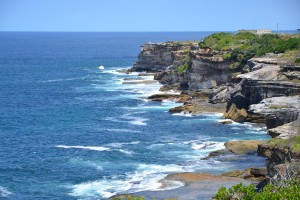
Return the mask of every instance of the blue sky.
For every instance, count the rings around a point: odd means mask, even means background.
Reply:
[[[239,29],[266,28],[276,30],[276,24],[279,23],[279,29],[286,30],[294,30],[300,27],[300,0],[0,0],[0,31],[233,31]]]

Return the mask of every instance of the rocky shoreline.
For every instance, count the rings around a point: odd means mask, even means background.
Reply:
[[[223,184],[227,176],[232,183],[249,180],[256,182],[263,181],[259,184],[260,188],[267,182],[277,182],[295,175],[299,172],[300,144],[282,142],[282,140],[300,136],[300,66],[292,65],[285,59],[286,54],[279,54],[269,53],[259,57],[250,58],[244,67],[235,67],[236,60],[225,59],[228,54],[233,53],[234,49],[222,50],[207,47],[203,48],[196,42],[167,42],[166,43],[148,44],[143,45],[137,61],[132,68],[125,73],[137,72],[150,73],[154,75],[154,79],[163,85],[160,90],[162,93],[149,96],[148,100],[157,101],[171,100],[182,103],[184,105],[168,110],[172,113],[185,113],[196,114],[210,112],[223,113],[225,121],[219,123],[228,124],[232,120],[236,122],[248,122],[265,124],[271,137],[276,139],[271,142],[261,141],[230,141],[225,144],[226,150],[211,152],[208,158],[224,154],[231,153],[239,155],[249,153],[249,151],[257,152],[259,156],[267,157],[266,168],[253,168],[225,173],[220,176],[193,173],[189,174],[185,173],[170,175],[162,181],[169,180],[182,181],[189,187],[194,184],[203,189],[212,186],[216,180]],[[300,57],[299,49],[293,54],[296,59]],[[199,186],[200,182],[211,181],[205,185]],[[148,193],[139,193],[138,195],[148,195]],[[160,199],[165,196],[162,192]]]

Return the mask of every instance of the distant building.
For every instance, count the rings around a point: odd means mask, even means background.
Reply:
[[[272,33],[272,30],[264,29],[249,30],[247,30],[241,29],[243,30],[238,30],[238,33],[243,32],[250,32],[257,35],[270,34]]]

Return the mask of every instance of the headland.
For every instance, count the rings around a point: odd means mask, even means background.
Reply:
[[[236,34],[224,33],[213,34],[198,42],[176,42],[150,43],[142,45],[137,62],[125,73],[138,72],[144,72],[154,74],[154,79],[164,85],[160,89],[161,93],[150,96],[149,100],[156,101],[171,100],[183,103],[183,105],[168,110],[172,113],[189,113],[193,115],[208,112],[218,112],[224,114],[221,123],[225,125],[233,121],[242,123],[247,122],[265,125],[268,129],[268,134],[273,138],[268,141],[229,141],[225,144],[226,150],[211,152],[208,157],[231,153],[238,155],[242,155],[252,151],[257,152],[259,156],[267,157],[266,166],[262,168],[252,168],[225,173],[220,176],[194,173],[187,174],[183,173],[170,175],[162,181],[171,180],[184,182],[186,186],[177,190],[178,194],[175,198],[182,199],[187,198],[193,199],[193,194],[198,196],[198,192],[182,197],[183,192],[188,192],[194,189],[205,191],[213,185],[224,186],[230,186],[238,182],[254,182],[258,184],[257,188],[260,189],[268,183],[275,184],[282,181],[297,177],[300,171],[299,165],[300,153],[300,95],[300,35],[281,35],[265,33],[257,34],[247,31],[242,31]],[[136,195],[166,199],[172,197],[172,192],[153,193],[149,192],[143,192]],[[206,197],[211,198],[216,189],[213,189]],[[127,200],[130,196],[113,197]]]

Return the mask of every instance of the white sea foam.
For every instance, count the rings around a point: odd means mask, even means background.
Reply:
[[[193,117],[193,115],[192,114],[188,112],[183,111],[179,113],[174,113],[171,115],[176,116],[180,116],[189,117]]]
[[[125,121],[128,123],[135,125],[147,125],[146,121],[150,120],[149,119],[141,117],[131,116],[131,114],[127,114],[123,115],[120,117],[129,121]]]
[[[106,68],[103,66],[98,66],[98,69],[102,70]]]
[[[0,197],[5,197],[3,198],[8,197],[13,193],[11,192],[6,188],[1,186],[0,186]]]
[[[203,142],[199,144],[200,143],[192,143],[192,148],[196,150],[200,150],[204,152],[208,152],[217,150],[224,149],[224,142],[219,142],[209,141],[205,141],[207,142]]]
[[[182,172],[184,170],[183,167],[176,165],[164,165],[166,166],[158,165],[153,165],[141,164],[137,166],[136,171],[132,173],[128,173],[125,178],[125,179],[117,176],[110,179],[104,179],[88,182],[81,183],[76,185],[72,186],[72,191],[70,195],[75,196],[82,198],[108,198],[114,195],[122,193],[131,193],[143,191],[147,190],[150,191],[164,190],[173,189],[184,185],[180,182],[176,181],[169,185],[171,187],[166,188],[162,188],[162,183],[159,181],[164,178],[168,173]]]
[[[123,153],[127,155],[131,155],[135,153],[134,152],[129,150],[123,149],[119,149],[119,152]]]
[[[55,146],[59,148],[64,148],[68,149],[71,148],[80,149],[84,149],[98,151],[106,151],[110,150],[110,149],[106,147],[96,146],[74,146],[60,145]]]
[[[144,122],[147,120],[141,119],[137,119],[133,121],[128,122],[134,125],[146,125],[148,124]]]
[[[135,145],[140,143],[140,141],[134,141],[132,142],[117,143],[111,143],[104,145],[106,146],[119,148],[123,146],[124,145]]]
[[[199,115],[206,116],[212,118],[220,119],[223,115],[222,113],[202,113]]]
[[[112,117],[107,117],[104,119],[110,121],[114,122],[118,122],[129,123],[135,125],[147,125],[146,121],[150,120],[149,119],[140,117],[130,116],[130,114],[125,114],[127,115],[123,115],[120,117],[122,120]],[[134,131],[129,131],[132,132]]]
[[[109,132],[113,132],[124,133],[138,133],[142,132],[137,130],[123,129],[101,129],[101,130]]]
[[[229,124],[233,123],[234,121],[230,119],[222,119],[217,121],[219,122],[217,123],[224,123],[229,122]]]
[[[72,158],[68,161],[72,164],[75,165],[79,165],[84,167],[88,167],[96,169],[98,171],[102,171],[103,169],[102,163],[98,161],[85,160],[78,158]]]
[[[57,79],[53,79],[42,81],[38,81],[41,83],[48,83],[55,82],[70,81],[84,79],[82,77],[80,78],[69,78]]]

